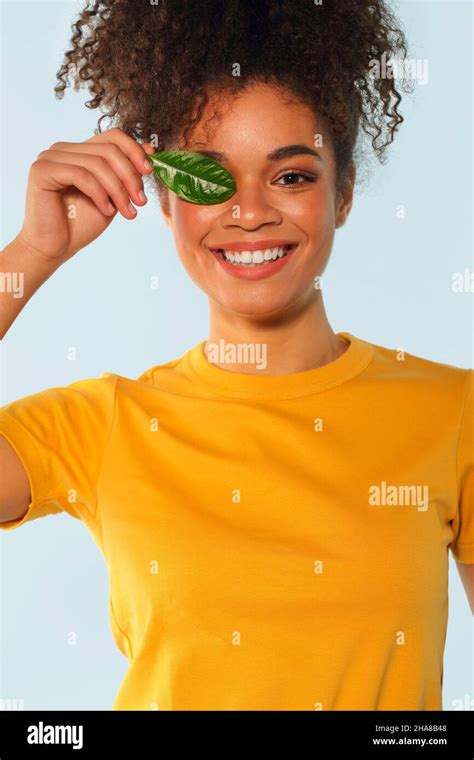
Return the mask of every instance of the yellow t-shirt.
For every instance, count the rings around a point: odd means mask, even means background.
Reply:
[[[8,530],[41,516],[63,511],[83,521],[103,554],[109,570],[111,631],[129,666],[111,709],[168,710],[441,710],[444,650],[448,605],[448,546],[458,561],[474,564],[473,370],[440,363],[376,345],[342,331],[349,348],[333,362],[312,370],[281,376],[237,373],[208,362],[201,342],[175,360],[151,368],[135,380],[110,373],[30,395],[0,408],[0,431],[16,449],[29,476],[33,498],[25,518],[0,525]]]

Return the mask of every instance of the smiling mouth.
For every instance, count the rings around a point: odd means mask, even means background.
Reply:
[[[251,268],[255,267],[264,266],[287,256],[289,252],[295,249],[297,245],[287,245],[252,251],[226,251],[223,249],[215,249],[211,252],[221,257],[227,263],[237,267]]]

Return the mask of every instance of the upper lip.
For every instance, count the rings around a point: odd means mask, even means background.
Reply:
[[[238,241],[216,244],[209,248],[213,251],[221,249],[228,251],[234,250],[237,251],[248,251],[263,250],[271,248],[289,246],[293,246],[297,244],[293,241],[276,239],[267,239],[269,240],[251,241]]]

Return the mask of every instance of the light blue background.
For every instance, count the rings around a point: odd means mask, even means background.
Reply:
[[[400,346],[420,357],[464,367],[473,367],[472,293],[452,293],[451,274],[472,267],[471,209],[472,205],[472,6],[466,2],[405,2],[397,5],[411,44],[410,56],[429,60],[429,83],[405,98],[400,109],[406,120],[390,151],[387,165],[372,164],[371,173],[357,192],[348,224],[337,232],[332,258],[325,274],[325,302],[331,326],[393,349]],[[134,221],[127,221],[119,214],[105,234],[54,274],[26,306],[2,342],[2,404],[31,393],[109,371],[134,378],[149,367],[175,358],[208,335],[207,299],[190,280],[177,258],[171,233],[162,220],[155,195]],[[2,663],[0,697],[23,700],[23,709],[110,709],[128,664],[113,642],[108,616],[108,571],[85,527],[65,514],[43,518],[0,536]],[[11,240],[21,227],[28,170],[38,153],[57,140],[82,141],[91,136],[101,113],[83,107],[89,93],[68,89],[62,102],[54,98],[55,75],[69,41],[69,28],[82,2],[2,2],[2,246]],[[454,701],[473,697],[471,615],[452,557],[450,561],[450,612],[444,671],[444,709],[453,709]],[[66,354],[72,345],[77,349],[77,361],[69,361]],[[67,645],[68,632],[77,632],[77,645]],[[405,220],[396,219],[396,208],[405,205]],[[159,290],[149,288],[152,276],[159,277]]]

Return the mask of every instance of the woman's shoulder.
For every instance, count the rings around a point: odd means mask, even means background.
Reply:
[[[180,385],[189,383],[189,379],[184,368],[185,362],[183,361],[187,355],[194,348],[190,348],[181,355],[176,358],[154,364],[134,376],[130,373],[125,375],[118,372],[103,372],[99,379],[108,379],[112,382],[116,383],[118,394],[132,394],[136,391],[140,393],[149,389],[154,391],[158,389],[172,392],[178,389]]]
[[[453,381],[465,379],[474,372],[474,369],[467,367],[463,367],[448,361],[438,360],[429,357],[416,350],[408,350],[406,346],[400,345],[389,346],[371,342],[374,349],[374,358],[375,362],[382,366],[385,365],[394,369],[398,368],[402,374],[405,369],[407,374],[414,377],[417,373],[421,376],[444,378],[446,380],[452,379]]]
[[[407,400],[418,398],[418,403],[428,406],[440,407],[444,401],[463,406],[466,400],[473,396],[474,374],[474,369],[458,365],[448,361],[437,360],[423,355],[421,351],[409,350],[404,346],[400,345],[396,346],[382,345],[373,342],[373,359],[368,369],[372,382],[377,380],[392,390],[397,386]]]

